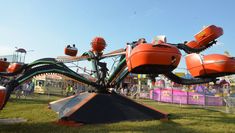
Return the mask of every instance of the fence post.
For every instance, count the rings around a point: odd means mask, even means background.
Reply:
[[[159,98],[159,102],[161,102],[161,87],[160,89],[159,93],[160,91]]]
[[[205,88],[203,89],[204,95],[203,93],[204,99],[204,109],[206,106],[206,89]]]
[[[155,99],[156,95],[154,91],[153,90],[152,95],[152,99],[157,101],[156,97]]]
[[[187,90],[186,97],[187,98],[186,102],[187,106],[189,103],[189,93],[188,95],[189,92]]]
[[[206,106],[206,95],[204,91],[204,106]]]
[[[173,88],[171,88],[171,103],[173,103]]]

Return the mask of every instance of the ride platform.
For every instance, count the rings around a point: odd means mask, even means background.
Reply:
[[[83,94],[72,96],[71,97],[52,102],[48,105],[51,109],[59,113],[59,119],[60,117],[59,123],[61,124],[68,125],[80,123],[85,124],[91,124],[110,123],[124,121],[131,121],[154,120],[168,120],[167,114],[161,112],[136,102],[132,100],[127,97],[114,93],[110,93],[106,94],[102,93],[83,93]]]

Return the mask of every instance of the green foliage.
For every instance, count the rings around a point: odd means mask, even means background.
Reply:
[[[58,97],[39,96],[35,98],[19,99],[12,99],[7,105],[5,109],[0,112],[0,118],[23,118],[29,120],[25,123],[11,124],[0,124],[0,133],[4,132],[31,133],[35,133],[56,132],[54,133],[77,132],[85,133],[94,132],[136,132],[171,133],[191,133],[198,132],[202,133],[207,132],[215,133],[228,132],[235,132],[235,115],[227,114],[219,112],[202,109],[192,106],[182,106],[171,104],[164,104],[149,100],[141,100],[137,101],[147,105],[155,108],[164,112],[168,112],[170,120],[165,122],[157,120],[150,121],[128,122],[124,122],[108,124],[84,125],[79,127],[75,127],[61,126],[54,124],[57,120],[57,114],[49,109],[47,107],[48,102],[57,99]]]

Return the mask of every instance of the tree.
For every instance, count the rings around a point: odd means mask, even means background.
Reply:
[[[226,55],[230,57],[231,57],[230,53],[228,51],[224,51],[224,55]]]

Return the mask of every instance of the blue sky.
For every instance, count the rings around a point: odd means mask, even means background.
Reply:
[[[150,42],[155,35],[166,35],[168,42],[175,43],[192,40],[194,34],[200,31],[203,26],[213,24],[224,28],[224,35],[218,39],[220,43],[202,53],[204,54],[217,53],[223,54],[225,50],[229,51],[232,56],[235,56],[234,46],[235,30],[235,7],[235,0],[196,0],[134,0],[0,0],[0,55],[11,54],[15,47],[22,47],[28,50],[35,50],[27,54],[26,62],[31,62],[37,59],[47,57],[55,57],[63,55],[63,50],[66,45],[75,43],[78,47],[80,54],[90,49],[90,41],[96,36],[101,36],[105,38],[108,46],[104,52],[107,52],[121,48],[124,48],[126,43],[144,37]],[[179,67],[185,67],[182,63]]]

